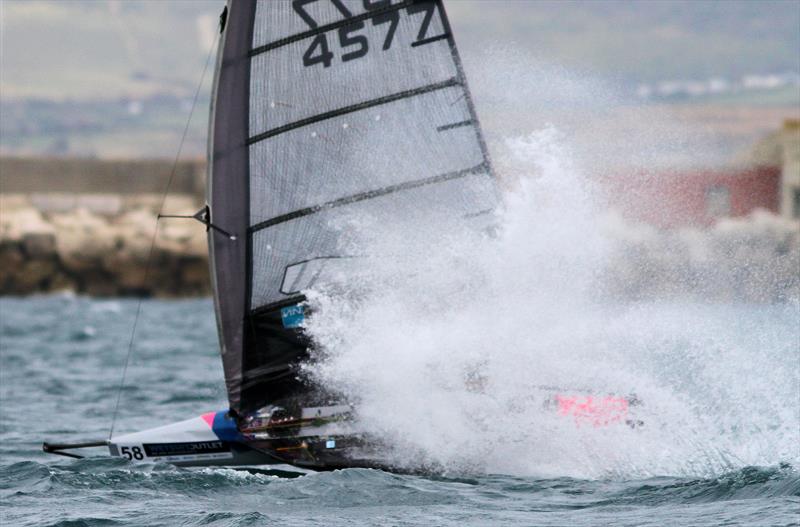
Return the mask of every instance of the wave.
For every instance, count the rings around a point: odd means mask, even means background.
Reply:
[[[609,228],[589,181],[557,130],[549,129],[508,141],[509,161],[499,163],[517,183],[506,191],[504,208],[497,213],[495,235],[475,232],[424,211],[414,217],[355,217],[348,221],[347,254],[385,255],[354,261],[355,271],[340,284],[306,291],[314,313],[305,328],[314,341],[315,361],[306,369],[310,378],[355,404],[360,427],[389,446],[390,462],[402,467],[437,466],[448,472],[500,473],[530,476],[632,479],[654,476],[712,477],[748,466],[767,466],[783,461],[800,462],[795,446],[800,438],[800,410],[796,403],[796,387],[800,380],[797,316],[800,303],[711,302],[715,297],[699,286],[696,274],[676,265],[669,274],[658,263],[677,258],[662,234],[645,234],[642,244],[653,249],[638,259],[619,255],[631,232]],[[632,430],[622,418],[609,426],[591,426],[553,410],[553,391],[541,387],[556,387],[555,394],[575,399],[584,391],[643,402],[630,410],[631,420],[645,423]],[[765,283],[749,259],[725,263],[712,259],[705,265],[722,269],[709,284],[758,292]],[[725,238],[718,256],[723,259],[731,247],[746,247],[752,236],[730,226],[708,235],[711,246]],[[683,297],[675,284],[697,294]],[[634,292],[621,295],[619,283]],[[647,283],[638,288],[633,274]]]
[[[453,504],[475,492],[486,494],[495,493],[506,500],[518,495],[559,497],[567,509],[615,505],[659,505],[671,503],[706,503],[730,500],[800,497],[800,471],[787,463],[765,467],[746,467],[711,478],[682,478],[660,477],[635,480],[519,477],[496,474],[468,476],[425,476],[401,475],[370,469],[347,469],[321,473],[299,473],[288,467],[281,469],[179,468],[164,464],[134,464],[114,458],[92,458],[55,464],[24,461],[5,466],[0,481],[4,500],[18,496],[48,496],[55,492],[65,496],[74,491],[112,493],[116,496],[134,499],[143,490],[199,496],[230,492],[260,493],[269,500],[313,499],[317,505],[348,506],[391,505],[414,503],[419,505]]]

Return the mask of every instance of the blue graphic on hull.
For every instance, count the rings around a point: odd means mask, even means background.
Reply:
[[[212,430],[220,440],[232,442],[236,442],[245,440],[239,431],[235,421],[226,410],[215,413],[213,421]]]
[[[283,327],[288,329],[300,327],[304,321],[305,316],[304,311],[304,307],[300,305],[286,307],[281,309],[281,315]]]

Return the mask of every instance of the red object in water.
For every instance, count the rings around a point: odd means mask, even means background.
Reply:
[[[582,424],[589,424],[595,427],[606,426],[611,424],[624,422],[628,414],[629,402],[625,397],[608,396],[595,398],[591,396],[569,396],[558,394],[556,398],[559,415],[564,416],[572,416],[578,426]]]

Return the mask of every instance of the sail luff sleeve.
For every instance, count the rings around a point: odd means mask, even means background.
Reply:
[[[227,22],[223,32],[217,65],[212,117],[210,128],[211,160],[207,194],[213,222],[221,228],[236,235],[236,241],[209,229],[209,246],[211,255],[214,292],[224,371],[230,407],[234,412],[240,412],[245,346],[244,327],[247,300],[246,259],[246,231],[249,224],[249,158],[247,142],[249,135],[249,111],[250,59],[248,55],[251,46],[255,5],[249,1],[229,0]]]

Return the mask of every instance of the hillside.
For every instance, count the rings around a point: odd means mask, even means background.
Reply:
[[[499,121],[505,113],[521,114],[530,127],[540,126],[543,115],[558,123],[559,110],[573,112],[576,103],[589,114],[606,112],[612,107],[651,102],[687,105],[762,108],[765,113],[793,115],[800,106],[800,87],[795,80],[800,69],[800,1],[760,1],[630,2],[619,0],[593,1],[445,0],[477,101],[487,122]],[[221,0],[104,0],[38,1],[2,0],[0,12],[0,153],[101,156],[173,156],[205,59],[214,43]],[[209,74],[190,128],[186,150],[190,155],[203,153],[208,101]],[[742,79],[761,75],[784,75],[791,84],[771,88],[741,90]],[[730,87],[725,91],[689,97],[682,91],[712,82]],[[668,93],[648,101],[636,95],[643,87]],[[763,129],[764,118],[759,117],[758,132]],[[578,87],[577,103],[571,93]]]

